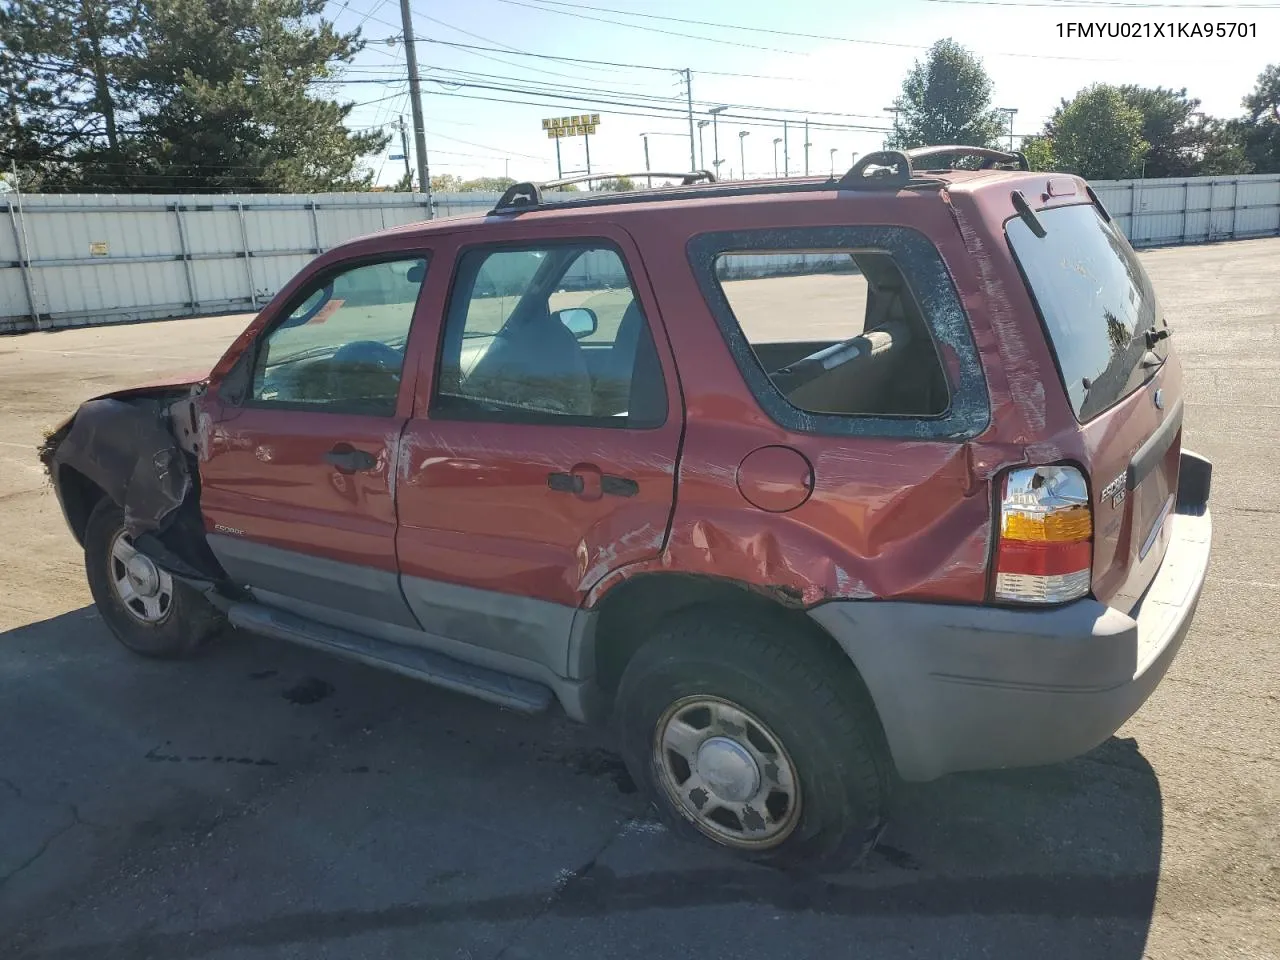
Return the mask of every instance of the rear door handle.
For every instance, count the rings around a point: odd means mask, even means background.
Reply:
[[[372,469],[376,466],[377,458],[373,455],[365,451],[356,449],[349,444],[339,443],[324,455],[325,461],[334,466],[339,472],[348,473]]]
[[[639,491],[638,482],[628,478],[606,474],[601,477],[601,489],[604,494],[625,497],[635,496]]]
[[[584,481],[582,476],[565,472],[552,472],[547,475],[547,485],[552,491],[580,494],[584,491]]]

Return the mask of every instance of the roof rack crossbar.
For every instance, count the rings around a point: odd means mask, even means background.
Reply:
[[[910,149],[904,152],[913,164],[938,157],[957,157],[968,156],[982,158],[981,169],[992,169],[1001,164],[1016,164],[1020,170],[1029,171],[1029,164],[1023,153],[1012,151],[1005,151],[969,145],[938,145]]]
[[[544,203],[543,192],[569,185],[627,178],[632,179],[658,177],[668,179],[679,178],[683,187],[701,182],[714,183],[718,180],[712,172],[705,170],[676,172],[650,171],[590,174],[580,175],[541,182],[526,181],[513,184],[505,191],[490,214],[539,206]]]

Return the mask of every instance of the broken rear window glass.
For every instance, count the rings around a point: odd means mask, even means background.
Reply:
[[[775,388],[795,407],[810,413],[893,416],[934,416],[947,410],[948,400],[945,377],[928,327],[899,269],[886,253],[842,250],[779,250],[722,253],[715,260],[715,276],[746,340]]]

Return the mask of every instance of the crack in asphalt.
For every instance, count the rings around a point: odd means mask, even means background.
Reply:
[[[600,846],[583,865],[558,877],[551,892],[545,899],[543,906],[527,919],[508,939],[494,956],[492,960],[501,960],[512,946],[526,934],[535,924],[549,913],[556,904],[574,884],[581,883],[595,867],[598,860],[629,828],[634,821],[635,817],[628,817],[620,822]]]
[[[9,872],[0,877],[0,888],[4,887],[8,882],[38,861],[48,850],[53,843],[76,826],[93,826],[81,818],[77,806],[69,802],[68,806],[72,816],[71,821],[47,837],[30,857]],[[6,780],[6,785],[16,790],[13,784]],[[20,798],[22,792],[17,791]]]

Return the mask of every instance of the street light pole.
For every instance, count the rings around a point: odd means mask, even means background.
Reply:
[[[831,177],[834,178],[834,168],[835,156],[837,152],[837,148],[830,148]]]
[[[774,138],[773,141],[774,153],[774,157],[775,179],[777,179],[779,175],[778,170],[778,145],[782,142],[782,138]]]
[[[1004,114],[1007,118],[1009,127],[1008,133],[1009,139],[1009,151],[1013,153],[1014,147],[1014,142],[1013,121],[1014,115],[1018,112],[1017,108],[1005,108],[998,108],[999,112]]]
[[[785,119],[783,122],[783,157],[784,161],[783,174],[784,178],[789,176],[789,151],[788,124]]]
[[[892,106],[882,108],[885,112],[889,112],[893,114],[893,132],[896,141],[899,134],[899,114],[901,107],[896,104]]]
[[[648,133],[641,134],[644,146],[644,160],[646,173],[650,172],[650,164]],[[650,175],[647,179],[647,186],[652,189],[652,178]]]
[[[705,152],[703,135],[703,131],[710,123],[710,121],[703,120],[697,122],[698,135],[699,157],[699,169],[706,170],[705,157]]]
[[[712,118],[714,161],[714,173],[719,180],[719,169],[722,162],[718,150],[718,115],[728,108],[723,106],[712,107],[708,111]]]
[[[741,166],[740,173],[740,179],[746,180],[744,142],[745,144],[745,137],[749,135],[749,131],[739,131],[740,157],[740,162]]]
[[[808,177],[810,172],[809,163],[809,150],[811,146],[809,139],[809,122],[807,118],[804,122],[804,164],[805,176]]]

